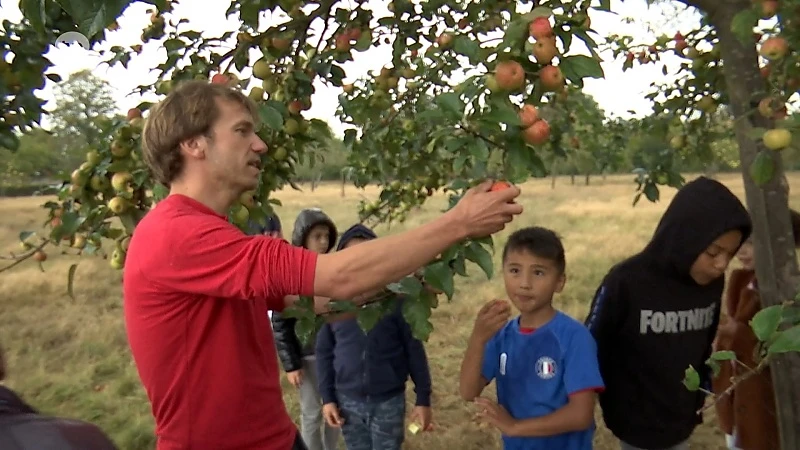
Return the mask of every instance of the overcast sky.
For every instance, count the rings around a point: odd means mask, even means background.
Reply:
[[[143,97],[129,94],[138,85],[155,80],[156,74],[149,70],[165,60],[167,52],[156,43],[152,42],[144,46],[144,50],[126,69],[121,66],[109,67],[100,63],[101,59],[96,53],[83,50],[77,45],[54,48],[47,55],[55,66],[50,70],[66,78],[70,73],[89,68],[94,74],[112,83],[121,113],[143,101]],[[585,91],[593,97],[607,113],[629,118],[628,110],[634,110],[639,116],[650,112],[650,103],[642,97],[649,91],[650,82],[664,79],[660,63],[640,66],[622,73],[622,59],[614,60],[610,52],[602,53],[605,80],[587,80]],[[651,43],[656,37],[648,31],[648,22],[659,27],[659,32],[672,37],[676,31],[689,32],[697,23],[697,18],[690,15],[683,15],[678,18],[665,19],[661,7],[647,7],[645,0],[612,0],[612,9],[616,14],[591,11],[592,29],[596,31],[596,41],[612,33],[634,36],[639,41]],[[215,37],[226,31],[237,30],[239,24],[232,18],[225,19],[225,11],[230,3],[226,1],[205,1],[201,9],[196,1],[184,1],[176,4],[173,15],[189,19],[190,28],[203,32],[206,37]],[[120,29],[108,34],[108,45],[130,46],[138,43],[142,31],[149,23],[148,9],[151,5],[137,3],[128,8],[119,21]],[[312,108],[303,114],[307,117],[327,120],[338,135],[344,129],[334,116],[340,89],[318,83]],[[388,45],[355,54],[355,60],[344,65],[347,75],[346,81],[351,81],[391,61],[391,50]],[[0,4],[0,19],[21,20],[17,0],[3,0]],[[376,15],[387,14],[384,1],[374,0],[367,2]],[[679,58],[671,54],[663,58],[673,73],[680,62]],[[53,83],[49,83],[43,93],[45,98],[52,99]],[[573,52],[588,53],[583,46],[573,43]],[[624,18],[636,18],[637,24],[630,23]],[[147,98],[151,101],[158,98]]]

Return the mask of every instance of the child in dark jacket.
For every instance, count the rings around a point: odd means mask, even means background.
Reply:
[[[597,343],[600,368],[606,388],[599,398],[606,425],[621,442],[622,450],[647,449],[688,450],[688,439],[703,417],[696,413],[703,406],[705,397],[702,391],[691,392],[681,383],[689,365],[700,371],[703,385],[710,389],[710,372],[705,364],[717,331],[726,268],[752,230],[749,215],[739,199],[720,182],[700,176],[679,190],[663,215],[651,240],[644,250],[613,267],[605,277],[596,293],[586,322]]]
[[[271,318],[278,355],[282,365],[287,374],[288,381],[299,390],[301,411],[301,435],[309,450],[336,450],[340,434],[339,429],[326,424],[323,419],[321,410],[322,400],[319,394],[316,377],[317,371],[317,362],[314,352],[314,340],[312,339],[306,346],[302,346],[295,332],[296,319],[283,317],[281,313],[273,312]],[[301,211],[296,219],[292,235],[292,245],[303,247],[318,253],[327,253],[334,247],[337,237],[337,230],[334,223],[324,212],[317,208],[309,208]]]
[[[400,450],[403,443],[406,405],[405,396],[406,382],[409,374],[415,385],[416,403],[411,419],[418,422],[422,430],[429,429],[431,422],[430,398],[431,394],[431,379],[424,345],[412,336],[412,332],[401,311],[402,300],[398,298],[396,310],[381,319],[370,332],[365,334],[355,318],[326,323],[318,333],[316,347],[319,387],[323,400],[323,414],[329,425],[341,427],[348,450]],[[356,224],[342,234],[337,250],[376,238],[375,232],[360,224]]]

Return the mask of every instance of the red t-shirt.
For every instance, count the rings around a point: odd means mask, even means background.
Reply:
[[[275,346],[267,310],[283,310],[285,295],[312,295],[317,254],[268,236],[247,236],[209,208],[186,196],[171,195],[159,203],[138,225],[130,242],[124,272],[124,311],[129,343],[140,378],[149,398],[156,423],[159,450],[287,450],[291,448],[297,431],[287,412],[282,398]]]

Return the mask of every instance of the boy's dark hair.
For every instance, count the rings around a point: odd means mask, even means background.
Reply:
[[[553,261],[562,274],[565,270],[565,251],[560,236],[552,230],[542,227],[527,227],[516,231],[510,235],[504,247],[501,261],[505,262],[508,253],[514,251],[526,251],[533,255]]]

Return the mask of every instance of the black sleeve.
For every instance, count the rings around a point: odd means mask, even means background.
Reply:
[[[614,348],[614,340],[624,321],[627,311],[627,299],[619,276],[613,270],[604,279],[596,291],[585,323],[595,340],[597,345],[599,362],[602,370],[604,363],[610,355],[610,351]]]
[[[296,318],[283,318],[279,312],[272,312],[272,323],[275,342],[279,359],[286,373],[302,369],[302,349],[299,340],[296,335],[295,330]]]

